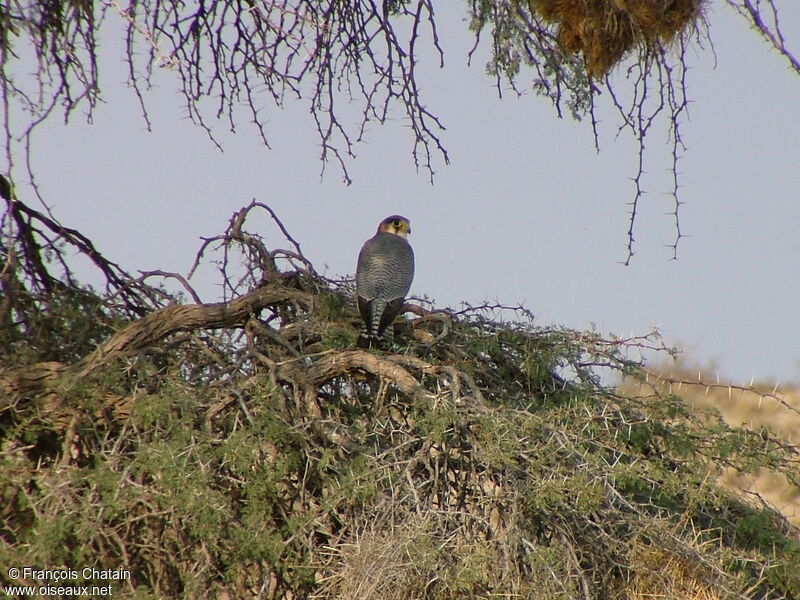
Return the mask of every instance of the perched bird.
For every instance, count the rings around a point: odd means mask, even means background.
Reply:
[[[377,233],[364,244],[359,254],[356,275],[356,281],[359,310],[364,322],[357,344],[361,348],[378,347],[383,340],[391,339],[393,321],[400,313],[414,276],[414,253],[406,238],[411,232],[410,221],[402,216],[394,215],[386,218],[379,224]]]

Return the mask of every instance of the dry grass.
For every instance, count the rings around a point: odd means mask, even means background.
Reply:
[[[663,393],[679,394],[688,406],[700,414],[716,410],[729,425],[736,427],[744,427],[757,432],[768,431],[790,445],[797,445],[800,440],[800,391],[793,387],[778,388],[776,384],[764,382],[739,386],[728,386],[717,383],[716,377],[710,386],[702,383],[703,375],[696,367],[679,363],[654,369],[655,376],[650,381],[661,381],[659,386]],[[765,500],[779,511],[796,526],[800,526],[800,486],[781,473],[777,473],[765,466],[746,473],[730,467],[723,467],[719,481],[728,488],[746,495],[755,495]],[[714,372],[712,368],[704,369],[707,375]]]
[[[696,407],[711,408],[718,410],[725,420],[732,425],[737,426],[741,425],[758,431],[765,428],[792,444],[800,444],[800,392],[794,389],[784,391],[781,395],[785,405],[773,398],[766,398],[754,391],[741,391],[730,394],[721,390],[714,390],[708,394],[696,392],[684,395],[687,402]],[[785,475],[772,472],[766,468],[760,468],[754,473],[742,473],[728,467],[724,471],[721,481],[730,488],[740,490],[747,494],[757,494],[762,497],[788,518],[795,526],[800,526],[800,486],[788,480]]]
[[[311,598],[331,600],[402,600],[425,597],[426,591],[440,580],[436,572],[449,562],[439,560],[445,550],[454,558],[460,547],[467,545],[470,553],[477,557],[479,548],[472,544],[465,544],[465,538],[455,536],[448,540],[437,540],[440,530],[433,512],[409,514],[399,506],[394,506],[391,514],[381,514],[382,507],[376,507],[378,514],[364,518],[360,527],[355,527],[351,536],[321,554],[320,587]]]
[[[714,578],[694,559],[673,554],[657,548],[637,548],[630,558],[631,567],[633,574],[627,584],[624,596],[625,600],[720,600],[725,596],[708,582]]]

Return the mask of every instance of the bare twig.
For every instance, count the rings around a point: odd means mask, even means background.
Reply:
[[[787,48],[784,35],[781,29],[778,8],[773,0],[757,0],[754,4],[753,0],[726,0],[727,4],[748,20],[753,27],[761,34],[764,39],[788,61],[791,68],[800,76],[800,62],[793,52]]]

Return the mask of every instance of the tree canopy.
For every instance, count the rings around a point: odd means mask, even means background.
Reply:
[[[191,297],[194,290],[176,274],[148,273],[104,294],[58,286],[36,306],[19,307],[17,322],[0,330],[0,512],[0,561],[4,565],[107,569],[128,574],[113,587],[114,598],[407,599],[443,600],[492,597],[636,600],[655,597],[678,599],[792,600],[800,596],[800,540],[797,529],[758,495],[724,488],[718,478],[765,471],[800,486],[797,447],[767,427],[758,431],[727,425],[714,410],[693,410],[672,391],[681,381],[654,377],[637,355],[644,347],[668,352],[655,333],[625,338],[534,325],[524,308],[486,305],[439,311],[423,301],[405,307],[416,316],[396,324],[397,353],[354,349],[359,324],[350,282],[321,277],[268,206],[253,202],[233,215],[225,232],[202,243],[196,260],[217,262],[227,299],[216,304],[186,303],[147,283],[152,277],[179,277]],[[269,247],[249,224],[268,214],[286,234],[281,247]],[[46,584],[36,574],[14,580],[0,571],[3,586]],[[608,375],[628,377],[637,387],[635,393],[605,383]],[[759,400],[786,404],[779,392],[762,389]],[[92,584],[86,576],[66,584]]]

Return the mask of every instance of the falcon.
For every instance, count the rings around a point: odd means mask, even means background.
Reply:
[[[410,221],[403,216],[393,215],[381,221],[375,235],[365,242],[359,254],[356,275],[356,281],[359,311],[364,322],[357,344],[361,348],[379,347],[383,341],[391,340],[393,321],[400,313],[414,276],[414,253],[406,238],[411,232]]]

